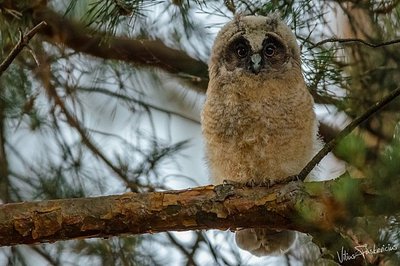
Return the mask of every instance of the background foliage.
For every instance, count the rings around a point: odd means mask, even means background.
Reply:
[[[0,59],[5,59],[19,39],[19,30],[26,31],[44,19],[50,25],[35,37],[0,78],[0,198],[3,203],[30,200],[79,197],[135,191],[141,192],[185,187],[208,183],[202,152],[200,137],[199,112],[207,86],[207,63],[213,39],[219,28],[237,13],[262,15],[278,10],[297,35],[302,51],[304,76],[315,100],[321,123],[320,134],[325,141],[329,140],[346,124],[400,84],[399,44],[372,47],[350,39],[355,38],[376,44],[399,38],[400,1],[314,1],[310,0],[284,1],[203,1],[113,0],[60,1],[56,0],[9,1],[3,0],[0,5]],[[207,232],[169,233],[156,235],[72,241],[26,247],[22,246],[2,248],[0,261],[6,265],[31,265],[35,262],[48,265],[212,265],[272,264],[285,261],[289,264],[314,262],[321,257],[321,251],[305,236],[293,251],[283,257],[257,259],[237,249],[229,232]],[[400,130],[398,125],[400,103],[398,100],[377,114],[341,143],[334,152],[353,177],[373,179],[375,190],[384,191],[387,195],[376,208],[384,208],[390,198],[396,196],[399,188]],[[366,217],[354,227],[365,230],[365,238],[379,246],[391,244],[400,247],[399,216],[398,212],[386,217]],[[399,251],[382,253],[376,264],[397,263],[400,255]],[[347,39],[344,43],[334,40],[322,44],[318,42],[331,37]],[[331,161],[334,166],[333,178],[339,174],[341,165]]]

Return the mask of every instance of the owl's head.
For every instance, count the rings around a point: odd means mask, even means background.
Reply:
[[[225,25],[217,35],[213,48],[210,65],[210,70],[218,72],[224,69],[229,72],[238,71],[247,75],[255,75],[272,72],[277,73],[293,68],[300,69],[300,53],[295,36],[288,26],[282,22],[277,14],[272,14],[266,17],[262,16],[236,16],[235,19]]]

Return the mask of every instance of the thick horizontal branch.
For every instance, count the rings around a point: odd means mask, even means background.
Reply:
[[[78,238],[107,237],[125,234],[137,234],[205,229],[235,230],[239,228],[264,227],[279,229],[287,229],[307,232],[332,230],[336,223],[346,221],[357,215],[362,215],[357,211],[348,211],[347,206],[348,202],[339,202],[334,196],[337,190],[351,182],[357,182],[361,186],[354,186],[362,189],[361,181],[340,178],[332,181],[307,183],[293,182],[286,184],[279,184],[269,188],[265,187],[236,187],[232,185],[224,185],[200,187],[186,190],[145,193],[128,193],[117,196],[107,196],[88,198],[65,199],[34,202],[13,203],[0,205],[0,245],[31,244]],[[372,199],[370,194],[362,202],[360,195],[368,195],[361,192],[351,191],[352,195],[347,198],[351,201],[358,194],[357,203],[362,206]]]
[[[294,200],[290,205],[278,195],[282,186],[269,189],[265,188],[247,188],[237,189],[231,185],[209,186],[186,190],[146,193],[128,193],[118,196],[108,196],[92,198],[82,198],[6,204],[0,206],[0,245],[26,244],[44,242],[52,242],[57,240],[66,239],[94,237],[106,237],[123,234],[137,234],[161,232],[175,230],[179,231],[197,229],[209,229],[214,228],[223,230],[251,225],[258,226],[268,224],[278,226],[289,227],[290,221],[284,217],[290,213],[289,206],[294,206]],[[280,215],[268,210],[281,209]]]

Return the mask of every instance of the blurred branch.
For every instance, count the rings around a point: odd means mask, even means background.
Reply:
[[[6,106],[6,101],[1,96],[0,99],[0,195],[1,203],[9,202],[10,195],[9,192],[9,165],[6,151],[5,147],[6,143],[6,116],[5,112]],[[0,96],[4,94],[4,91],[0,91]]]
[[[25,34],[23,35],[21,31],[20,32],[20,39],[19,41],[6,58],[0,65],[0,76],[2,75],[5,70],[6,70],[16,57],[22,50],[25,46],[27,46],[30,40],[42,29],[47,25],[46,22],[42,21],[34,27]]]
[[[145,107],[168,114],[180,117],[184,119],[200,125],[200,121],[189,116],[184,114],[163,108],[155,105],[148,102],[145,102],[125,94],[120,93],[111,91],[107,89],[99,87],[90,88],[79,86],[81,87],[77,87],[77,91],[88,93],[97,93],[102,94],[128,102],[132,102],[139,105],[140,106]]]
[[[171,243],[177,247],[177,249],[181,251],[185,257],[186,257],[187,261],[186,265],[196,266],[197,264],[194,259],[194,253],[195,253],[197,249],[196,248],[192,249],[192,252],[187,251],[185,245],[181,243],[169,232],[166,233],[166,234]],[[199,242],[199,237],[197,237],[196,244],[198,240]]]
[[[82,143],[97,157],[99,157],[119,178],[127,187],[131,189],[131,191],[138,192],[138,186],[133,182],[129,181],[129,179],[123,171],[112,163],[90,138],[88,131],[83,127],[79,121],[74,115],[70,113],[62,100],[57,93],[55,88],[50,85],[47,89],[50,95],[54,101],[57,106],[59,106],[62,112],[66,117],[69,125],[77,130],[81,138]]]
[[[394,10],[400,2],[399,0],[395,0],[391,3],[387,3],[383,2],[381,3],[381,7],[379,7],[373,10],[373,13],[380,14],[387,14],[391,12],[392,12],[393,8]]]
[[[33,11],[33,18],[37,21],[46,21],[47,26],[41,33],[48,37],[50,42],[63,44],[76,51],[106,59],[120,60],[144,66],[155,67],[159,68],[169,73],[177,75],[183,80],[191,85],[196,91],[205,92],[208,84],[208,75],[207,64],[197,59],[192,58],[183,51],[174,49],[167,46],[160,40],[136,39],[131,39],[120,37],[110,37],[105,38],[105,34],[88,29],[83,26],[68,19],[46,7],[42,7]]]
[[[80,238],[107,237],[124,234],[136,234],[207,229],[234,230],[241,228],[267,227],[277,229],[287,229],[311,233],[321,237],[325,233],[331,236],[332,232],[338,225],[351,223],[352,218],[372,214],[377,215],[392,214],[399,204],[399,198],[392,200],[391,205],[384,208],[375,208],[374,203],[378,198],[377,194],[371,194],[369,180],[343,177],[334,180],[308,183],[294,182],[267,187],[256,187],[236,186],[228,184],[193,188],[185,190],[144,193],[126,193],[122,195],[29,202],[13,203],[0,205],[0,245],[30,244]],[[337,192],[349,194],[338,199]],[[351,185],[352,189],[343,189]],[[357,205],[354,209],[355,197]]]
[[[233,0],[224,0],[225,7],[231,12],[233,13],[231,14],[235,14],[236,12],[236,8],[235,4]]]
[[[0,197],[2,202],[9,202],[10,198],[9,191],[9,168],[6,150],[5,148],[6,142],[6,126],[7,122],[6,120],[7,114],[6,116],[7,103],[4,96],[5,92],[5,88],[1,88],[0,95],[0,193]],[[19,31],[20,35],[20,39],[5,59],[1,62],[0,67],[0,77],[7,69],[22,50],[36,34],[40,30],[47,24],[42,21],[37,25],[23,35],[21,30]]]
[[[60,258],[55,258],[42,249],[42,247],[38,246],[33,246],[32,249],[34,251],[38,254],[44,259],[45,259],[48,264],[46,265],[53,265],[55,266],[60,265],[59,261],[57,260]]]
[[[326,143],[332,140],[340,131],[341,130],[337,128],[320,122],[319,127],[319,133],[322,138],[323,138],[324,143]]]
[[[49,98],[54,101],[55,105],[59,107],[66,118],[67,122],[71,127],[76,129],[80,137],[82,142],[94,155],[102,160],[117,176],[131,191],[138,192],[138,187],[136,183],[130,181],[126,174],[119,168],[112,163],[90,138],[90,135],[87,130],[83,127],[78,119],[69,111],[64,102],[58,94],[55,87],[51,81],[52,77],[52,72],[51,72],[49,63],[47,62],[46,55],[42,54],[39,58],[40,65],[38,68],[38,76],[42,83],[44,87]]]

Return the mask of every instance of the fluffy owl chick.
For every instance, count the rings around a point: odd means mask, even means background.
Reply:
[[[222,183],[225,179],[243,183],[270,183],[298,173],[312,157],[319,145],[317,134],[317,122],[313,108],[313,99],[306,87],[301,71],[300,52],[294,35],[287,25],[280,20],[278,15],[264,16],[238,16],[232,21],[226,24],[217,35],[212,51],[209,67],[210,78],[205,105],[202,114],[202,129],[205,140],[208,162],[214,183]],[[262,229],[247,229],[236,232],[236,241],[238,246],[258,256],[282,253],[288,250],[297,236],[295,232],[285,231],[281,232]]]

